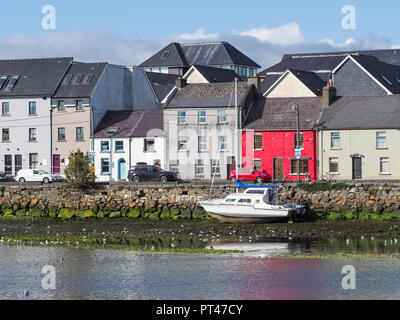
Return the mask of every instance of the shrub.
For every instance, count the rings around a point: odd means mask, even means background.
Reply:
[[[65,173],[66,181],[71,187],[81,189],[85,189],[94,185],[95,179],[95,174],[91,170],[91,159],[88,154],[84,155],[79,149],[76,153],[71,152],[69,158],[69,164],[65,169]]]

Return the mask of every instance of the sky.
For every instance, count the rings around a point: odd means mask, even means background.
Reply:
[[[400,0],[369,1],[365,0],[318,0],[281,0],[277,1],[263,0],[242,1],[232,0],[221,0],[183,1],[173,0],[165,1],[153,0],[139,1],[131,0],[97,1],[79,0],[20,0],[12,2],[4,1],[1,12],[0,27],[0,59],[72,56],[77,61],[102,61],[125,65],[138,65],[172,41],[184,43],[215,41],[227,41],[265,68],[277,63],[285,53],[295,53],[373,49],[400,48],[400,39],[398,14],[400,7]],[[52,7],[51,11],[46,10],[48,6]]]

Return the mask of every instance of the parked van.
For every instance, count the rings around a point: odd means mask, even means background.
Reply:
[[[30,169],[24,169],[19,171],[18,171],[15,177],[15,181],[23,183],[26,182],[42,182],[46,184],[49,183],[53,182],[57,180],[55,176],[51,174],[44,170]]]

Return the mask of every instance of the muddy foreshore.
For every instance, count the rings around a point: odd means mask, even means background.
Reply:
[[[142,238],[146,239],[175,237],[194,238],[204,237],[213,238],[221,238],[231,241],[235,241],[245,238],[276,241],[285,239],[296,240],[322,240],[332,238],[349,238],[370,237],[377,238],[400,237],[400,221],[394,221],[320,220],[302,222],[291,224],[286,223],[262,224],[226,224],[215,220],[185,221],[153,221],[146,219],[104,219],[82,220],[70,220],[66,221],[49,218],[40,218],[16,217],[10,218],[0,217],[0,237],[11,237],[76,236],[91,236],[100,235],[104,238]]]

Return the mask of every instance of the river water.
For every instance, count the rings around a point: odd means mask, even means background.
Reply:
[[[400,259],[297,259],[279,258],[283,254],[293,254],[310,250],[310,244],[266,243],[247,244],[237,243],[215,245],[216,249],[240,249],[245,253],[213,254],[196,254],[154,253],[101,249],[55,248],[19,246],[0,246],[0,299],[26,299],[30,300],[63,299],[188,299],[192,300],[219,299],[233,300],[256,299],[400,299]],[[356,274],[356,290],[346,290],[342,289],[342,268],[347,265],[355,266]],[[56,288],[48,290],[42,289],[42,279],[46,276],[40,272],[45,264],[55,267]],[[324,251],[325,246],[311,245]]]

